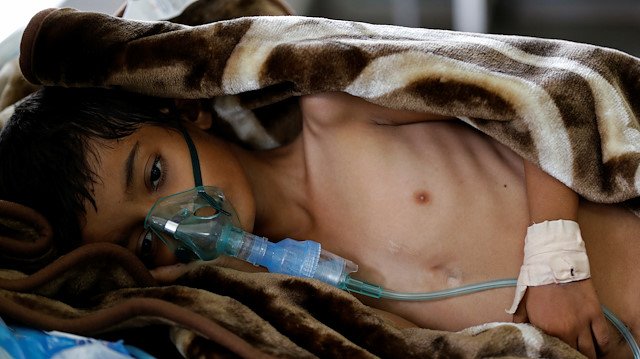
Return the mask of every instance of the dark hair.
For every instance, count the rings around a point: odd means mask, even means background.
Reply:
[[[91,140],[102,139],[110,140],[122,138],[132,134],[143,122],[175,128],[180,121],[171,110],[173,102],[167,99],[149,97],[117,90],[45,87],[29,96],[16,106],[15,111],[0,134],[0,199],[16,202],[31,207],[43,215],[52,225],[54,232],[54,245],[60,255],[78,246],[80,239],[80,218],[86,214],[85,206],[89,203],[96,208],[92,193],[93,185],[99,180],[90,163],[100,161]]]

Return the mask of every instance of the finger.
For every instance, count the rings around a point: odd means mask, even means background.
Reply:
[[[610,338],[611,338],[609,328],[603,314],[601,314],[597,319],[593,321],[592,326],[592,331],[596,348],[596,353],[600,356],[604,356],[609,352]]]
[[[513,315],[513,322],[516,323],[527,323],[529,322],[527,313],[525,307],[524,309],[524,304],[521,304],[514,314]]]
[[[214,265],[224,267],[232,268],[240,271],[249,272],[266,272],[267,270],[265,267],[257,266],[249,262],[236,258],[225,255],[222,255],[217,258],[211,261],[207,262],[208,265]]]
[[[577,337],[577,348],[582,354],[586,356],[590,359],[596,359],[596,352],[594,342],[591,331],[591,328],[586,328],[588,329],[584,331]]]

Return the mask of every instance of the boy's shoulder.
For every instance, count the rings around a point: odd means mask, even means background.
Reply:
[[[453,119],[452,117],[444,116],[428,113],[394,109],[389,108],[378,105],[361,98],[342,92],[329,92],[303,96],[300,100],[300,104],[302,111],[304,120],[306,125],[317,126],[368,125],[366,126],[379,125],[402,125],[428,121]]]
[[[363,100],[345,93],[335,92],[308,95],[304,96],[300,98],[300,106],[302,111],[303,119],[306,125],[317,126],[336,126],[351,123],[360,116],[355,116],[363,110]]]

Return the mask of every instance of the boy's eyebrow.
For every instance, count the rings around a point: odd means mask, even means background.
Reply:
[[[124,168],[125,178],[125,193],[129,193],[133,182],[134,172],[134,167],[135,159],[139,150],[140,144],[137,140],[129,154],[125,162]]]

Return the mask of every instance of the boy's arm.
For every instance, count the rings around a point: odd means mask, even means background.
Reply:
[[[547,333],[558,337],[590,358],[595,358],[597,353],[601,354],[607,350],[609,339],[608,328],[597,296],[591,278],[562,284],[552,284],[528,287],[523,301],[514,315],[514,321],[529,321]],[[528,161],[524,160],[525,173],[531,224],[562,219],[562,220],[577,221],[578,195],[569,188]]]

